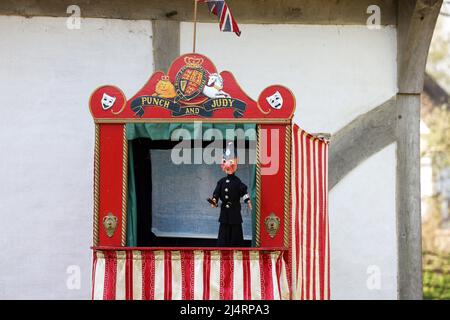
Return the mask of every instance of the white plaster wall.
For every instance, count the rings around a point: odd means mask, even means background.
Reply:
[[[396,158],[396,144],[394,143],[383,149],[362,163],[335,186],[330,195],[329,213],[331,248],[331,291],[333,299],[397,299],[397,255],[395,222],[396,218],[395,207],[395,182],[396,176],[394,163]]]
[[[0,248],[2,255],[0,262],[0,299],[29,298],[90,299],[91,272],[92,216],[92,187],[94,127],[88,108],[88,102],[91,92],[101,84],[114,84],[123,89],[126,95],[134,94],[142,85],[152,71],[151,23],[146,21],[129,21],[94,19],[83,19],[80,30],[67,30],[65,18],[26,18],[0,16],[0,182]],[[79,266],[81,273],[81,286],[79,290],[69,290],[65,284],[68,279],[67,268],[71,265]]]
[[[204,54],[212,59],[219,71],[228,70],[233,72],[241,86],[255,101],[263,89],[272,84],[282,84],[290,88],[295,94],[297,101],[295,120],[304,129],[310,132],[325,132],[334,133],[357,116],[371,110],[397,93],[396,62],[396,28],[391,26],[384,27],[379,30],[370,30],[364,26],[275,25],[241,25],[242,33],[239,37],[232,33],[218,32],[218,24],[200,23],[197,27],[197,52]],[[181,53],[192,52],[192,23],[181,23]]]
[[[218,32],[216,24],[198,24],[197,29],[197,51],[210,57],[219,71],[230,70],[247,93],[255,99],[264,88],[271,84],[279,83],[291,88],[296,97],[297,107],[294,119],[302,128],[312,133],[321,132],[334,133],[358,116],[372,109],[395,95],[397,91],[396,58],[396,28],[389,25],[378,30],[370,30],[363,26],[274,25],[242,25],[240,39],[231,33]],[[332,298],[339,299],[353,298],[366,299],[395,299],[397,295],[397,272],[395,198],[395,172],[396,164],[395,147],[390,146],[361,165],[330,192],[329,208],[331,241],[331,270]],[[370,265],[380,266],[382,286],[380,290],[369,290],[365,284],[371,274],[365,274]],[[192,52],[192,23],[181,23],[181,52]]]
[[[92,166],[94,130],[88,107],[89,94],[101,84],[113,84],[122,88],[127,96],[135,93],[147,79],[152,70],[151,22],[95,19],[82,19],[82,30],[67,30],[65,18],[25,18],[0,16],[0,182],[0,248],[4,256],[0,261],[0,298],[90,298],[92,211]],[[243,33],[239,39],[233,34],[218,32],[218,24],[199,24],[198,29],[198,51],[211,57],[220,71],[226,69],[233,71],[242,87],[254,98],[269,84],[280,83],[291,87],[297,97],[296,121],[309,132],[334,132],[356,117],[394,95],[396,91],[395,29],[390,26],[373,32],[362,26],[241,25]],[[395,198],[395,156],[389,151],[384,158],[368,159],[368,163],[383,161],[377,171],[366,170],[364,165],[353,172],[332,191],[330,201],[333,297],[395,298],[396,284],[390,275],[396,275],[395,234],[395,209],[392,204]],[[365,287],[366,264],[383,261],[383,290],[378,292],[368,291]],[[66,268],[77,264],[81,269],[81,290],[68,290]],[[358,250],[358,241],[346,241],[348,228],[367,234],[367,251]],[[181,27],[181,48],[183,53],[191,51],[191,24],[183,23]],[[348,196],[356,189],[362,194],[357,208],[365,208],[364,214],[354,214],[341,204],[354,201]],[[368,190],[380,190],[380,197],[373,196]],[[351,221],[339,218],[353,214]],[[371,181],[371,189],[366,187],[366,181]],[[384,219],[377,219],[381,211]]]

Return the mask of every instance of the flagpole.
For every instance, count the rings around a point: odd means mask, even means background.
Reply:
[[[196,51],[196,34],[197,16],[197,0],[194,0],[194,22],[193,39],[193,53],[197,52]]]

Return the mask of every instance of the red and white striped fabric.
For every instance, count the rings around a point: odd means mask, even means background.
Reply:
[[[256,300],[289,299],[289,290],[285,263],[282,251],[230,250],[217,251],[201,250],[125,250],[118,251],[109,250],[94,250],[93,285],[93,299],[100,300],[134,300]]]
[[[328,143],[309,134],[294,125],[292,130],[293,134],[292,180],[292,210],[291,222],[292,231],[291,244],[292,299],[330,299],[330,249],[328,215]]]

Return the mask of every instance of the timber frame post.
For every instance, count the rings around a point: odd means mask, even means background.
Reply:
[[[398,7],[397,32],[398,74],[397,115],[396,133],[397,151],[396,202],[397,220],[398,268],[398,299],[422,299],[422,258],[421,235],[421,209],[420,176],[420,95],[423,89],[424,74],[428,52],[436,21],[442,4],[442,0],[399,0]]]

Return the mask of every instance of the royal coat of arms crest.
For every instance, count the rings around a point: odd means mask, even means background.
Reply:
[[[243,117],[247,106],[245,101],[235,98],[224,89],[225,83],[224,79],[211,62],[206,57],[195,54],[188,54],[175,60],[169,69],[167,75],[159,71],[150,82],[153,89],[147,94],[134,97],[130,103],[130,107],[136,116],[143,117],[145,112],[145,108],[152,107],[164,108],[170,111],[173,117],[187,116],[208,117],[212,117],[214,112],[225,109],[231,109],[235,118]]]
[[[176,76],[175,83],[175,87],[177,95],[176,101],[182,100],[184,101],[188,101],[193,99],[203,92],[207,79],[206,71],[201,65],[203,62],[203,58],[186,56],[184,60],[185,64],[178,72]]]

